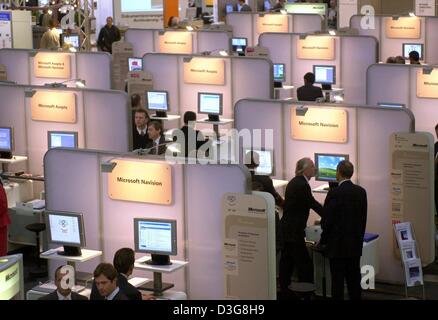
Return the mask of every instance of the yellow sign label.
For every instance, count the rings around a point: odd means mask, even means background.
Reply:
[[[70,123],[76,123],[76,94],[71,92],[40,91],[39,90],[31,99],[31,120]]]
[[[58,53],[42,52],[38,52],[34,58],[34,73],[35,77],[42,78],[51,78],[66,79],[70,79],[71,75],[71,67],[70,54],[66,53]]]
[[[297,44],[297,58],[300,59],[325,60],[335,60],[335,39],[331,37],[327,37],[325,36],[321,37],[311,36],[307,36],[306,39],[298,39]]]
[[[419,39],[421,36],[421,19],[416,17],[399,17],[396,21],[391,18],[387,18],[385,23],[386,27],[386,36],[389,38],[415,39]]]
[[[193,53],[192,39],[192,35],[190,32],[167,31],[163,35],[159,35],[159,53],[172,53],[189,54]]]
[[[218,85],[225,85],[225,63],[223,59],[201,58],[194,58],[189,62],[184,62],[184,82],[187,83],[203,84]]]
[[[279,14],[281,15],[275,14],[266,14],[263,16],[256,16],[257,18],[257,33],[259,34],[267,32],[272,32],[287,33],[289,29],[288,26],[288,17],[287,15]]]
[[[348,139],[348,128],[347,130],[348,116],[346,110],[332,109],[308,108],[306,113],[305,110],[299,111],[297,116],[296,107],[292,107],[291,127],[292,129],[292,139],[301,140],[326,142],[341,143],[347,143]]]
[[[433,69],[432,73],[430,74],[423,74],[423,69],[420,68],[417,72],[417,97],[424,98],[433,98],[438,99],[438,69]]]
[[[172,204],[172,173],[171,166],[167,164],[139,162],[126,160],[115,160],[111,162],[117,163],[115,167],[108,177],[108,193],[110,198],[114,200],[121,200],[148,203],[168,205]]]
[[[0,272],[0,300],[8,300],[12,298],[19,293],[20,287],[20,280],[19,265],[20,264],[16,263],[4,271]]]

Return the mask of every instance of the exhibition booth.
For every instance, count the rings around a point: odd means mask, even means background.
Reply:
[[[156,219],[177,220],[171,228],[176,228],[172,233],[176,247],[167,251],[173,266],[179,270],[161,271],[167,266],[157,266],[154,272],[163,271],[163,280],[175,284],[174,290],[185,292],[188,299],[275,299],[276,292],[274,199],[270,194],[258,192],[252,195],[250,174],[246,167],[235,165],[186,165],[156,157],[85,150],[71,150],[58,148],[49,150],[45,157],[46,211],[64,211],[82,213],[86,243],[80,242],[83,249],[99,251],[102,255],[90,261],[76,264],[78,270],[91,273],[100,261],[111,262],[117,249],[124,247],[135,248],[137,260],[134,271],[134,277],[145,276],[150,280],[153,273],[145,272],[144,253],[149,252],[142,247],[142,235],[137,230],[139,221],[147,221],[151,218]],[[57,261],[51,258],[49,265],[52,271],[61,262],[62,257]],[[165,241],[166,237],[163,232],[154,242]],[[206,188],[206,181],[212,182]],[[147,232],[145,225],[141,232]]]
[[[318,176],[310,181],[316,199],[323,202],[327,192],[324,185],[334,179],[329,179],[328,169],[337,170],[330,162],[321,160],[324,156],[328,159],[338,158],[349,159],[355,166],[354,181],[366,189],[368,198],[367,232],[379,235],[378,255],[379,267],[377,279],[392,282],[403,282],[403,273],[401,263],[397,258],[392,224],[402,221],[410,221],[414,228],[419,246],[422,262],[426,264],[433,262],[435,255],[434,209],[433,202],[433,137],[429,134],[415,133],[414,118],[409,109],[401,108],[324,104],[306,104],[287,101],[243,99],[235,107],[235,126],[237,130],[250,129],[273,130],[273,146],[263,145],[257,147],[273,150],[275,171],[273,178],[287,181],[294,177],[295,165],[300,158],[307,157],[314,159],[319,172]],[[313,213],[309,220],[310,226],[318,216]],[[243,147],[249,147],[248,143],[243,142]],[[413,143],[419,147],[412,148]]]
[[[373,36],[378,40],[380,61],[385,62],[388,57],[393,56],[401,56],[408,60],[409,52],[415,50],[419,52],[420,56],[420,61],[426,63],[438,63],[438,35],[436,31],[438,28],[438,17],[385,16],[374,16],[372,20],[361,15],[356,15],[351,18],[350,27],[358,31],[360,35]]]
[[[59,86],[64,86],[74,87],[77,80],[85,81],[85,85],[89,88],[107,90],[111,89],[111,55],[103,52],[78,52],[74,53],[68,52],[16,49],[0,49],[0,65],[6,66],[7,80],[24,85],[39,85],[52,84]]]
[[[226,24],[232,26],[233,30],[233,37],[243,38],[247,39],[247,46],[256,46],[259,41],[259,36],[263,33],[271,32],[286,33],[310,33],[324,31],[324,18],[318,14],[292,14],[270,13],[255,13],[234,12],[226,14]]]
[[[318,80],[332,86],[332,91],[338,91],[343,97],[343,101],[349,103],[364,104],[366,100],[366,89],[364,85],[366,78],[366,71],[369,66],[377,62],[378,43],[374,37],[356,36],[344,36],[318,35],[287,33],[263,33],[259,39],[259,45],[268,48],[270,53],[270,58],[274,64],[284,64],[284,72],[285,76],[284,85],[292,86],[296,89],[304,84],[303,76],[308,72],[313,72]]]

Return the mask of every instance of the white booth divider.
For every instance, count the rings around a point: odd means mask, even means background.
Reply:
[[[61,82],[65,81],[67,86],[71,87],[75,87],[75,81],[66,81],[77,79],[85,80],[87,88],[109,90],[111,89],[111,55],[103,52],[79,52],[75,53],[54,51],[33,50],[19,49],[0,49],[0,63],[6,66],[9,81],[13,81],[18,84],[29,85],[43,85],[47,83]],[[44,55],[42,62],[46,64],[45,70],[45,74],[39,75],[35,74],[38,64],[38,59],[36,58],[39,53]],[[61,68],[54,64],[59,62],[67,72],[62,75],[58,72]],[[50,68],[46,65],[50,62],[53,64]]]
[[[130,125],[129,121],[130,117],[127,107],[127,97],[125,93],[117,91],[110,91],[68,88],[51,88],[36,86],[0,85],[0,125],[14,128],[14,155],[24,156],[28,157],[27,162],[13,164],[12,170],[20,169],[35,174],[43,174],[43,158],[48,148],[48,131],[72,131],[78,133],[78,148],[84,148],[112,150],[118,152],[125,152],[129,150]],[[39,109],[44,107],[49,110],[54,110],[53,106],[60,106],[60,102],[67,105],[65,94],[73,94],[74,107],[68,104],[67,109],[71,106],[75,121],[51,119],[50,111],[46,111],[44,116],[46,120],[40,117],[36,120],[32,105],[35,98]]]
[[[389,64],[374,64],[368,69],[367,76],[367,104],[374,105],[385,103],[402,104],[411,110],[415,117],[416,129],[418,131],[429,132],[435,136],[435,127],[438,121],[438,111],[437,106],[438,100],[438,94],[437,81],[432,79],[437,79],[438,73],[438,66],[427,66],[425,71],[433,69],[431,75],[431,79],[426,76],[424,81],[428,81],[423,85],[419,79],[417,83],[417,78],[423,76],[423,66],[413,65]],[[431,90],[435,92],[436,98],[426,98],[419,94],[419,85],[432,86]]]
[[[233,27],[233,37],[243,37],[248,39],[248,45],[253,46],[257,45],[259,41],[259,37],[262,33],[273,32],[300,33],[308,33],[324,31],[324,18],[317,14],[290,14],[284,15],[280,13],[255,13],[234,12],[226,14],[226,24]]]
[[[273,63],[284,63],[286,68],[285,73],[286,75],[285,84],[292,85],[296,89],[304,84],[303,76],[308,72],[313,72],[313,65],[331,65],[336,66],[336,83],[333,87],[343,88],[344,92],[344,101],[348,103],[361,104],[365,104],[366,96],[366,89],[364,85],[366,77],[366,71],[369,66],[377,62],[377,49],[378,45],[375,37],[343,36],[317,35],[301,35],[293,33],[263,33],[259,39],[259,45],[269,49],[270,57]],[[300,58],[298,56],[302,50]]]
[[[79,212],[85,216],[86,249],[103,250],[103,256],[90,262],[78,264],[77,269],[91,273],[100,261],[111,262],[115,251],[122,247],[134,247],[133,218],[139,217],[177,219],[177,256],[170,259],[189,261],[185,270],[163,275],[163,281],[175,283],[175,289],[187,292],[189,299],[221,299],[225,298],[224,285],[222,214],[221,201],[226,192],[250,194],[250,173],[246,168],[236,165],[185,165],[168,163],[153,156],[141,157],[133,155],[84,150],[52,149],[45,155],[46,209]],[[171,189],[172,197],[170,205],[159,205],[150,203],[114,200],[110,197],[108,187],[109,173],[101,172],[101,162],[120,161],[134,162],[140,165],[154,164],[171,165]],[[134,275],[152,278],[152,274],[134,270]]]
[[[393,231],[391,221],[390,168],[390,136],[395,132],[412,132],[414,128],[414,117],[408,109],[401,109],[357,106],[344,104],[340,105],[327,104],[315,105],[276,100],[258,100],[246,99],[238,102],[235,108],[235,126],[237,130],[248,129],[273,129],[274,145],[273,144],[276,179],[289,180],[294,176],[295,165],[298,160],[304,157],[314,158],[314,153],[349,154],[349,159],[355,166],[354,180],[366,189],[368,197],[368,208],[367,231],[379,235],[379,259],[380,271],[377,275],[377,279],[399,282],[404,279],[401,265],[393,253]],[[320,121],[325,123],[336,124],[345,129],[346,135],[342,143],[320,141],[328,137],[326,130],[327,126],[319,125]],[[297,127],[292,127],[292,117],[295,112],[295,108],[301,106],[305,107],[306,117]],[[293,138],[300,130],[302,137],[313,133],[313,137],[306,141]],[[429,226],[415,225],[417,233],[430,232]],[[317,187],[325,182],[310,180],[311,188]],[[322,202],[324,198],[321,193],[315,193],[315,198]],[[426,249],[435,244],[431,243],[420,243]],[[342,114],[345,119],[344,111],[346,115],[346,123],[335,113]],[[309,224],[318,216],[312,213]],[[312,120],[306,121],[309,114],[313,116]],[[422,257],[423,261],[428,261],[431,257]],[[319,116],[320,120],[315,119],[314,115]],[[418,212],[419,216],[428,214]],[[329,111],[331,115],[324,114]]]
[[[231,32],[211,30],[199,30],[191,31],[168,29],[164,30],[132,29],[128,29],[125,34],[125,41],[133,45],[134,55],[141,58],[144,54],[153,52],[164,53],[180,53],[173,50],[167,52],[165,48],[161,48],[159,39],[163,34],[168,33],[180,34],[182,36],[189,36],[192,40],[191,53],[199,53],[217,50],[224,50],[229,51],[231,35]]]
[[[165,90],[169,92],[169,101],[170,107],[169,114],[178,114],[182,116],[187,110],[197,112],[197,92],[223,93],[223,113],[221,117],[233,120],[233,106],[238,100],[248,97],[267,99],[273,97],[273,83],[272,64],[269,59],[262,58],[209,56],[148,53],[143,58],[143,69],[152,74],[154,90]],[[189,67],[185,69],[185,65],[190,63]],[[204,115],[198,115],[198,119]],[[219,84],[212,84],[214,82]]]
[[[361,21],[365,16],[360,15],[354,15],[350,21],[350,27],[356,29],[362,35],[372,36],[379,40],[379,53],[380,61],[385,62],[388,57],[393,56],[403,56],[402,44],[407,43],[414,43],[423,44],[424,48],[423,53],[425,63],[434,64],[438,63],[438,32],[438,17],[417,17],[383,16],[377,15],[373,17],[373,21],[374,25],[365,24],[363,29]],[[390,30],[395,30],[398,32],[387,32],[388,28],[393,28]]]

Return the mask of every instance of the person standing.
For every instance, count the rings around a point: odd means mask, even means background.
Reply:
[[[60,35],[57,29],[56,28],[58,24],[58,22],[57,21],[53,19],[49,21],[49,27],[48,29],[43,35],[40,42],[40,49],[43,49],[56,50],[60,48]]]
[[[367,195],[365,189],[353,183],[351,179],[354,172],[354,167],[352,163],[347,160],[343,160],[337,165],[336,177],[339,183],[338,187],[330,190],[327,195],[324,205],[323,217],[321,221],[322,231],[320,245],[324,251],[325,255],[330,261],[330,265],[332,289],[332,299],[344,299],[344,280],[346,281],[350,300],[359,300],[361,297],[361,283],[360,260],[362,254],[363,242],[365,232],[367,217]]]
[[[6,256],[8,251],[8,225],[11,223],[10,218],[8,212],[8,203],[6,193],[1,180],[0,178],[0,257],[2,256]]]
[[[106,21],[106,25],[100,30],[97,43],[101,51],[112,53],[112,45],[113,43],[121,40],[121,37],[119,29],[115,26],[113,24],[113,18],[111,17],[107,17]]]

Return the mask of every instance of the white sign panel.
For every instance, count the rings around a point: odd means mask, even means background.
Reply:
[[[435,16],[436,6],[436,0],[416,0],[415,3],[415,14],[418,16]]]

